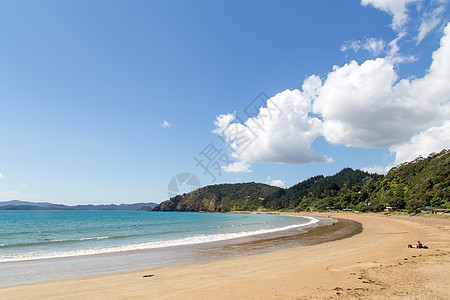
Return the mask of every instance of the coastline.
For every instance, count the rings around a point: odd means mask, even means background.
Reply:
[[[448,299],[450,295],[446,288],[450,283],[448,273],[450,265],[450,219],[445,219],[372,214],[332,213],[302,213],[298,215],[328,217],[351,220],[362,223],[365,231],[349,238],[326,242],[314,245],[276,251],[257,255],[238,257],[209,262],[194,263],[169,267],[79,278],[0,288],[2,296],[9,299],[89,298],[104,299],[138,298],[157,299],[297,299],[348,298],[355,297],[371,299],[398,299],[420,297],[428,299]],[[431,249],[408,249],[407,244],[416,242],[420,240]]]
[[[151,269],[191,263],[219,260],[242,256],[256,255],[279,250],[316,244],[326,241],[344,238],[350,235],[357,234],[362,230],[361,224],[352,221],[313,217],[303,217],[311,221],[304,223],[266,230],[259,230],[263,233],[249,235],[245,234],[241,237],[236,237],[229,239],[222,239],[199,243],[186,244],[145,249],[110,252],[86,255],[78,255],[5,262],[0,262],[0,287],[28,284],[81,277],[110,274],[147,269]],[[294,218],[298,216],[289,215]]]

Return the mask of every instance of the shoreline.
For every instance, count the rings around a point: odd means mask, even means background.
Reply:
[[[97,254],[17,261],[0,263],[0,287],[5,287],[81,277],[111,274],[153,268],[165,267],[200,262],[223,260],[235,257],[261,254],[279,250],[316,244],[331,240],[341,239],[361,232],[362,228],[359,223],[325,218],[314,217],[314,222],[283,230],[275,230],[264,233],[235,238],[196,244],[190,244],[152,249],[147,249]],[[300,215],[288,215],[295,218]],[[313,219],[309,215],[306,219]]]
[[[79,298],[113,299],[128,298],[161,299],[285,299],[350,298],[385,299],[390,298],[399,299],[419,297],[430,299],[446,299],[450,297],[447,287],[449,283],[448,272],[450,265],[450,219],[371,214],[333,213],[302,213],[298,215],[339,218],[360,222],[364,227],[364,231],[349,238],[326,242],[319,244],[249,256],[237,257],[209,262],[200,262],[168,267],[62,280],[0,288],[0,293],[8,299]],[[416,242],[420,240],[431,249],[408,249],[407,244]]]
[[[59,256],[44,256],[33,258],[21,258],[14,260],[0,260],[0,264],[7,263],[16,263],[43,260],[62,259],[80,257],[99,256],[104,255],[126,253],[145,251],[175,247],[209,244],[238,240],[260,236],[270,235],[281,236],[283,232],[288,232],[292,230],[308,230],[316,226],[316,223],[320,223],[324,221],[312,217],[306,216],[305,218],[310,220],[308,223],[304,224],[285,225],[281,227],[268,228],[248,231],[211,234],[216,236],[217,239],[212,239],[203,241],[193,240],[186,242],[185,240],[191,238],[176,238],[168,241],[175,242],[171,244],[150,246],[140,248],[135,246],[143,244],[151,243],[153,242],[125,245],[121,245],[114,249],[107,249],[102,251],[89,253],[70,253]],[[300,215],[285,215],[289,217],[303,217]],[[167,242],[167,241],[154,241],[154,243]],[[317,226],[323,226],[327,224],[321,224]],[[246,212],[244,213],[251,214],[251,212]],[[131,249],[122,249],[128,247]],[[209,213],[207,212],[199,212],[202,213]],[[88,239],[95,239],[93,238],[85,238]],[[104,237],[105,239],[109,237]]]

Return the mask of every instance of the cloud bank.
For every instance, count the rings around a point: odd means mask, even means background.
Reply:
[[[217,116],[214,133],[222,137],[231,150],[233,157],[240,159],[241,170],[249,170],[248,163],[257,162],[267,162],[297,164],[332,161],[329,157],[315,154],[311,144],[321,135],[331,144],[362,148],[388,148],[395,156],[395,165],[415,158],[419,155],[425,155],[450,147],[450,22],[444,27],[439,48],[433,52],[431,65],[423,77],[401,79],[398,73],[398,64],[407,61],[412,62],[415,58],[399,56],[400,48],[397,43],[407,34],[403,31],[408,21],[407,6],[416,0],[363,0],[361,5],[370,5],[389,13],[393,17],[392,28],[400,34],[386,46],[381,39],[368,39],[363,43],[358,41],[353,43],[344,44],[342,51],[364,49],[376,54],[386,51],[386,56],[368,60],[360,64],[356,61],[352,61],[342,66],[334,66],[331,72],[323,79],[316,75],[312,75],[304,81],[302,89],[286,90],[267,100],[267,104],[259,108],[258,114],[245,120],[237,118],[236,113]],[[442,8],[438,7],[429,13],[424,12],[417,39],[418,43],[434,28],[442,21]],[[238,165],[230,166],[226,170],[238,170]],[[384,168],[376,166],[370,168],[380,170]]]

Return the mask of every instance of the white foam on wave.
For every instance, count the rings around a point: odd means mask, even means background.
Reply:
[[[86,240],[97,240],[108,239],[111,237],[107,237],[108,236],[104,237],[96,237],[82,238],[78,239],[81,241]]]
[[[141,250],[155,249],[169,247],[192,245],[213,242],[223,241],[237,238],[241,238],[255,235],[271,233],[304,227],[313,225],[319,222],[319,219],[307,216],[292,216],[308,219],[310,220],[305,223],[267,229],[262,229],[251,231],[205,235],[197,235],[183,238],[168,240],[157,241],[142,243],[125,245],[113,246],[105,248],[96,248],[67,251],[55,251],[43,253],[17,254],[19,255],[9,256],[9,255],[0,257],[0,262],[13,262],[44,259],[69,257],[102,254]],[[108,238],[106,237],[100,237],[99,239],[104,238]]]

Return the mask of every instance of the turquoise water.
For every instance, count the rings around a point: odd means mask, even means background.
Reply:
[[[113,211],[0,211],[0,262],[15,262],[54,258],[70,257],[138,250],[155,249],[178,246],[199,244],[226,240],[302,227],[313,224],[318,221],[314,218],[273,215],[246,214],[194,213],[168,212]]]

